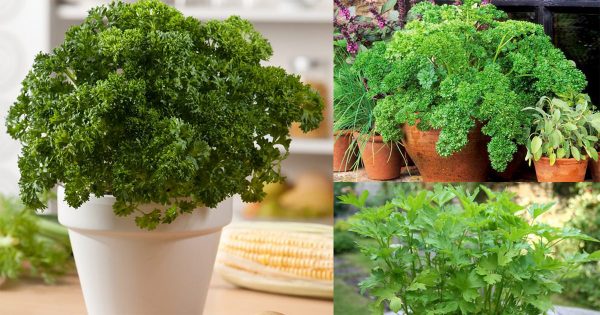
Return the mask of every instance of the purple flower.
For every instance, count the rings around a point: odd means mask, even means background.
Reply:
[[[355,55],[358,51],[358,47],[359,49],[358,43],[349,41],[347,44],[347,50],[350,54]]]
[[[370,2],[369,5],[369,11],[374,17],[375,18],[380,29],[382,29],[386,26],[386,22],[383,16],[380,14],[379,13],[373,2]]]
[[[399,15],[398,20],[400,27],[404,27],[404,23],[406,19],[407,9],[405,0],[398,0],[397,3],[398,11]]]
[[[489,0],[482,0],[481,5],[486,5],[491,3],[491,1]]]
[[[460,0],[455,0],[454,5],[458,5],[456,6],[462,5],[462,1]]]
[[[340,9],[340,11],[339,15],[344,17],[348,20],[350,20],[351,17],[350,10],[338,0],[334,0],[335,5]]]

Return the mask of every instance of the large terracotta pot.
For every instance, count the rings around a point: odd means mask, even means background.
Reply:
[[[447,157],[443,157],[438,154],[436,150],[436,143],[439,138],[440,130],[421,131],[415,126],[404,124],[403,129],[405,135],[404,140],[405,148],[419,170],[424,182],[479,182],[486,181],[489,173],[490,165],[486,149],[487,141],[486,137],[481,132],[481,125],[475,128],[468,134],[468,142],[462,150]]]
[[[384,143],[382,136],[376,135],[368,137],[355,132],[353,137],[358,141],[362,160],[368,177],[369,179],[378,180],[388,180],[400,177],[401,173],[401,167],[405,166],[405,162],[397,143]]]
[[[537,179],[540,182],[580,182],[584,181],[588,162],[588,159],[579,161],[573,158],[565,159],[557,159],[554,165],[550,165],[550,159],[546,157],[543,157],[539,160],[534,162]]]
[[[593,181],[596,182],[600,182],[600,160],[598,161],[590,160],[589,163],[590,167],[590,171],[592,178]]]
[[[353,140],[352,131],[348,130],[336,132],[334,135],[333,162],[333,172],[343,172],[350,171],[356,163],[357,159],[357,155],[354,150],[350,151],[348,150]]]

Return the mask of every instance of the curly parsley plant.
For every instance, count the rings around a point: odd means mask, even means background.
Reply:
[[[502,172],[517,150],[517,146],[525,144],[533,116],[521,109],[535,103],[541,96],[581,90],[587,85],[584,74],[555,47],[540,25],[521,21],[507,20],[507,15],[490,4],[483,4],[478,0],[466,0],[463,5],[435,5],[427,1],[417,4],[410,12],[411,20],[403,30],[396,32],[389,43],[381,42],[356,57],[355,67],[360,68],[367,77],[371,95],[381,95],[374,112],[377,127],[386,141],[400,140],[402,136],[399,126],[405,123],[412,125],[417,124],[420,130],[441,129],[439,140],[436,145],[437,152],[442,156],[448,156],[462,149],[468,141],[468,133],[479,123],[483,124],[482,132],[491,138],[488,147],[488,154],[493,168]]]
[[[84,23],[68,30],[64,42],[50,53],[37,55],[32,69],[22,83],[22,91],[8,113],[6,124],[10,135],[23,145],[19,160],[21,197],[26,204],[37,209],[44,207],[37,196],[59,183],[64,184],[67,203],[76,208],[91,197],[110,194],[116,197],[115,214],[125,216],[136,213],[136,221],[141,228],[152,229],[161,223],[170,223],[179,215],[202,205],[212,207],[229,196],[240,194],[245,201],[260,201],[264,183],[281,181],[280,163],[287,156],[290,140],[288,129],[293,122],[300,122],[303,131],[314,130],[322,119],[322,103],[317,93],[281,68],[260,65],[272,55],[271,45],[248,22],[237,17],[202,23],[157,0],[142,0],[132,4],[117,2],[91,9]],[[157,203],[169,206],[168,210],[142,213],[138,204]]]

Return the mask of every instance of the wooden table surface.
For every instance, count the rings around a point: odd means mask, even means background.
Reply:
[[[218,275],[214,275],[207,299],[204,315],[257,315],[265,311],[275,311],[288,315],[333,315],[333,300],[326,300],[312,299],[265,293],[242,289],[234,286],[221,279]],[[44,285],[40,280],[27,279],[5,283],[0,289],[0,314],[15,315],[82,315],[86,314],[83,297],[77,276],[72,275],[64,277],[57,285]]]

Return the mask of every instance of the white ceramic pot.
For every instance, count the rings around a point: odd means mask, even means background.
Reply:
[[[110,195],[100,198],[92,197],[78,209],[71,208],[64,200],[64,187],[58,187],[58,221],[68,228],[78,273],[82,288],[87,310],[89,315],[166,315],[195,315],[202,314],[222,228],[230,222],[232,217],[232,200],[223,201],[216,209],[200,208],[189,214],[181,215],[173,223],[160,225],[156,230],[150,231],[142,230],[135,225],[134,217],[117,217],[111,208],[116,199]],[[142,210],[153,209],[157,206],[147,205]]]

